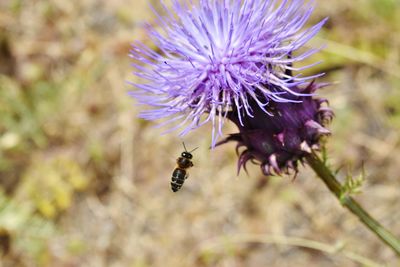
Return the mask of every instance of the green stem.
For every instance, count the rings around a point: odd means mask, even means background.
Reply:
[[[318,176],[322,179],[325,184],[334,195],[340,200],[341,204],[351,211],[355,215],[359,218],[361,222],[365,225],[384,242],[389,246],[400,256],[400,240],[395,237],[391,232],[387,230],[377,221],[370,215],[351,197],[343,194],[344,190],[341,184],[335,177],[331,171],[324,163],[316,154],[310,154],[306,159],[309,164]]]

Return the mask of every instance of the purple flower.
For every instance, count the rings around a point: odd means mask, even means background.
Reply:
[[[322,136],[330,134],[330,131],[323,126],[333,119],[333,112],[328,106],[328,100],[320,98],[313,98],[310,96],[291,96],[291,99],[297,101],[292,103],[271,102],[267,110],[274,115],[272,116],[265,115],[264,111],[255,103],[249,103],[254,111],[254,117],[246,117],[241,123],[235,115],[235,111],[229,111],[227,117],[237,125],[240,131],[238,134],[232,134],[224,140],[216,144],[219,145],[232,141],[237,142],[237,154],[241,146],[245,147],[245,150],[241,152],[238,163],[238,173],[242,165],[246,171],[246,164],[249,160],[260,164],[263,174],[268,176],[274,174],[280,175],[283,173],[289,174],[291,170],[297,174],[297,167],[298,161],[302,161],[307,154],[319,149],[319,141]],[[311,83],[305,89],[297,88],[297,92],[308,95],[314,93],[314,91],[323,86]]]
[[[212,147],[222,134],[222,128],[225,117],[235,121],[241,130],[254,118],[264,118],[259,122],[283,124],[290,123],[294,120],[306,123],[298,118],[306,114],[313,117],[316,110],[316,103],[310,96],[312,90],[300,90],[307,87],[313,79],[322,75],[303,76],[299,73],[292,75],[292,71],[301,71],[313,65],[294,68],[293,64],[307,58],[319,49],[312,49],[301,52],[297,51],[320,30],[325,20],[307,29],[303,29],[313,10],[312,5],[301,0],[283,0],[279,2],[272,0],[200,0],[198,4],[188,3],[180,4],[175,0],[171,9],[164,7],[167,16],[163,17],[157,14],[159,28],[148,27],[149,36],[157,47],[157,52],[143,44],[138,42],[133,45],[130,55],[136,62],[132,64],[137,70],[133,73],[141,79],[141,83],[132,83],[138,89],[131,93],[140,103],[154,108],[142,112],[139,116],[148,120],[165,119],[161,125],[171,125],[169,130],[181,129],[180,134],[183,135],[196,128],[209,122],[212,122]],[[282,121],[278,122],[268,119],[277,117],[273,109],[289,114],[282,117]],[[299,114],[289,115],[291,106],[304,107]],[[288,132],[285,138],[292,133]]]

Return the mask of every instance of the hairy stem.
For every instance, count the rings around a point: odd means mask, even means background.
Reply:
[[[344,190],[341,184],[336,178],[332,172],[325,164],[316,154],[310,154],[306,159],[309,164],[318,176],[325,184],[334,195],[338,198],[342,205],[348,209],[355,215],[359,218],[362,223],[366,226],[376,235],[384,242],[396,252],[396,254],[400,256],[400,240],[395,237],[391,232],[387,230],[366,211],[351,197],[343,194]]]

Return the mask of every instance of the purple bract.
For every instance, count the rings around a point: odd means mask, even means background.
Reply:
[[[332,120],[334,114],[328,105],[328,100],[321,98],[314,98],[311,96],[291,96],[292,100],[298,100],[298,102],[285,103],[277,102],[273,102],[267,107],[272,116],[265,115],[264,111],[259,108],[256,104],[251,105],[254,111],[254,117],[245,117],[241,123],[234,114],[234,111],[228,113],[227,117],[237,125],[240,131],[239,133],[229,135],[226,139],[216,144],[219,145],[232,141],[237,142],[237,154],[241,146],[246,148],[241,152],[238,163],[238,173],[243,166],[246,171],[246,162],[251,161],[259,164],[264,175],[271,175],[275,174],[280,175],[283,173],[289,174],[293,170],[296,175],[298,171],[297,167],[298,161],[302,161],[306,155],[319,148],[319,143],[322,136],[331,134],[324,126]],[[305,89],[297,88],[297,92],[305,94],[311,94],[323,85],[311,83]]]
[[[137,69],[134,73],[141,81],[133,84],[137,89],[131,93],[139,102],[154,108],[142,112],[140,116],[147,120],[165,119],[161,125],[171,124],[170,130],[179,129],[182,135],[208,122],[212,122],[212,147],[222,134],[222,125],[227,116],[236,121],[239,127],[244,127],[249,118],[254,118],[257,112],[261,112],[267,116],[275,116],[270,107],[296,104],[310,97],[310,93],[298,89],[307,87],[311,80],[322,75],[303,76],[299,73],[292,75],[292,71],[298,72],[313,65],[294,68],[293,63],[301,61],[319,50],[311,49],[301,52],[297,51],[319,31],[325,20],[307,29],[303,29],[313,10],[312,5],[301,0],[282,1],[266,0],[201,0],[194,3],[179,3],[174,0],[171,8],[164,7],[166,16],[157,15],[157,27],[148,27],[149,36],[157,48],[156,52],[142,43],[136,42],[133,46],[130,55],[136,62],[132,65]]]

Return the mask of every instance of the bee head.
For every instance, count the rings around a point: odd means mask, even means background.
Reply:
[[[182,152],[181,156],[188,159],[192,159],[192,154],[188,152],[184,151],[186,152]]]

